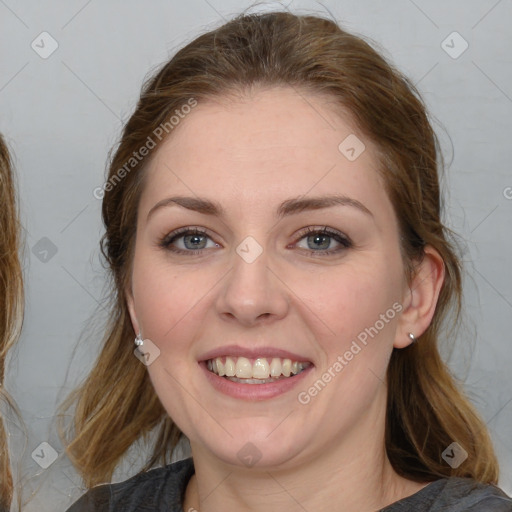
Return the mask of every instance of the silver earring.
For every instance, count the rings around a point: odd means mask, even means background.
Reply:
[[[411,339],[412,343],[415,343],[417,340],[415,336],[413,335],[415,334],[409,333],[408,334],[409,338]]]
[[[144,343],[141,335],[140,330],[136,337],[134,342],[137,347],[141,347],[143,344]]]

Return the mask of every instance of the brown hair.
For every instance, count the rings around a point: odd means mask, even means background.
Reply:
[[[20,244],[20,230],[13,172],[9,152],[2,136],[0,136],[0,281],[0,399],[12,411],[16,410],[13,402],[4,387],[5,365],[7,354],[20,335],[23,321],[24,302],[22,272],[18,252]],[[4,420],[0,416],[0,510],[9,510],[13,495],[13,482]]]
[[[439,146],[418,91],[410,82],[361,38],[345,32],[335,22],[316,16],[300,16],[281,12],[239,16],[217,29],[202,35],[183,48],[144,85],[136,110],[126,124],[119,144],[111,160],[109,175],[111,186],[105,189],[102,211],[106,232],[102,240],[102,251],[110,269],[115,293],[103,348],[95,366],[81,387],[70,396],[63,409],[75,404],[74,419],[68,453],[88,486],[111,480],[113,471],[128,448],[159,426],[159,432],[145,469],[169,460],[181,433],[166,413],[154,391],[145,368],[134,356],[130,348],[134,335],[127,308],[125,290],[129,288],[136,227],[137,210],[146,161],[138,163],[116,183],[113,179],[159,125],[166,122],[175,111],[193,97],[199,102],[234,92],[243,92],[254,86],[289,86],[301,91],[329,95],[343,109],[350,112],[360,131],[376,145],[380,155],[382,176],[399,222],[405,271],[410,283],[414,273],[414,261],[421,260],[426,244],[435,248],[444,260],[446,274],[433,320],[415,345],[393,352],[388,369],[388,411],[386,421],[386,450],[395,471],[411,480],[428,481],[445,476],[464,476],[488,483],[497,483],[498,465],[486,427],[440,357],[437,345],[443,324],[450,310],[454,313],[454,326],[458,325],[461,308],[461,266],[450,240],[451,234],[442,222],[438,172]],[[456,469],[442,461],[441,453],[455,440],[468,452],[468,459]]]

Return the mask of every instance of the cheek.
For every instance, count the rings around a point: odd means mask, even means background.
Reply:
[[[383,373],[389,356],[392,350],[398,313],[393,307],[399,297],[400,267],[398,260],[380,260],[372,257],[365,261],[360,260],[356,263],[338,267],[320,276],[298,279],[294,290],[312,313],[307,313],[304,307],[303,312],[309,316],[313,334],[322,351],[321,366],[328,369],[339,356],[356,363],[350,363],[350,373],[355,385],[359,378],[364,378],[370,366],[379,375]],[[389,262],[396,261],[396,265]]]
[[[399,296],[400,270],[398,255],[387,255],[384,259],[381,254],[369,253],[348,263],[311,272],[295,267],[282,268],[283,278],[294,292],[289,299],[318,340],[330,352],[340,349],[340,345],[348,344],[366,329],[374,325],[392,306]],[[163,349],[172,340],[173,352],[195,335],[190,329],[201,329],[202,322],[209,313],[204,309],[211,309],[225,269],[221,268],[194,269],[185,266],[177,267],[141,250],[135,257],[133,273],[133,287],[137,316],[144,335]],[[277,293],[290,294],[286,287]],[[391,322],[386,322],[386,328],[381,330],[386,331]]]
[[[309,308],[336,334],[349,333],[351,329],[363,328],[379,319],[379,315],[389,309],[399,296],[399,290],[398,269],[394,269],[389,265],[380,265],[374,260],[366,266],[361,264],[339,267],[319,276],[298,279],[293,289]]]
[[[150,339],[165,351],[172,341],[173,354],[179,352],[181,346],[185,346],[195,334],[191,331],[201,325],[197,317],[204,314],[204,307],[222,274],[218,274],[212,270],[202,272],[188,268],[174,266],[153,257],[135,259],[132,277],[132,285],[137,316],[144,336]]]
[[[189,286],[183,286],[183,279],[175,270],[163,265],[153,262],[145,265],[144,258],[135,259],[132,281],[133,291],[137,316],[144,336],[157,343],[163,341],[167,332],[172,331],[184,315],[193,308],[194,301],[196,297],[194,283],[188,282]]]

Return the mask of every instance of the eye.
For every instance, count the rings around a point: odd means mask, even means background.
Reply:
[[[304,228],[299,234],[299,241],[292,245],[309,252],[309,254],[314,256],[333,255],[353,246],[349,238],[338,231],[326,227],[312,227]],[[158,245],[163,248],[176,254],[181,254],[190,256],[199,255],[207,249],[222,247],[218,243],[214,242],[204,229],[193,227],[184,227],[170,233],[163,238]],[[301,246],[305,241],[306,247]]]
[[[220,247],[220,245],[214,242],[206,233],[206,231],[198,228],[181,228],[169,234],[162,239],[159,244],[162,247],[174,253],[192,255],[199,254],[204,250],[210,248]],[[207,245],[209,241],[211,245]]]
[[[338,231],[325,227],[321,228],[315,227],[308,227],[301,231],[299,241],[295,244],[302,249],[307,250],[312,256],[323,255],[331,255],[342,251],[353,246],[353,245],[349,238]],[[300,241],[305,240],[306,247],[300,245]]]

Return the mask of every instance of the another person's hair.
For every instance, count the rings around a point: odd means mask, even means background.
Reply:
[[[0,135],[0,281],[0,401],[8,407],[3,410],[15,411],[14,403],[5,389],[5,366],[7,354],[20,335],[23,321],[24,301],[22,271],[19,259],[20,238],[21,238],[15,183],[9,151],[2,136]],[[6,431],[3,419],[0,415],[0,510],[9,510],[13,495],[13,482]]]
[[[133,156],[163,123],[192,98],[200,102],[232,95],[239,96],[257,87],[292,87],[301,95],[315,94],[328,97],[350,116],[361,133],[375,144],[379,155],[380,173],[399,222],[402,258],[409,284],[414,276],[414,265],[423,257],[425,244],[437,249],[444,261],[446,275],[431,324],[414,345],[392,352],[387,374],[388,392],[385,442],[388,458],[397,473],[414,481],[429,481],[448,476],[470,477],[485,483],[498,483],[498,464],[486,426],[441,358],[437,344],[450,336],[460,322],[462,299],[461,263],[457,256],[452,232],[443,223],[438,171],[443,165],[438,143],[423,102],[414,85],[361,38],[344,31],[333,21],[315,16],[299,16],[284,12],[242,15],[190,42],[145,83],[137,107],[125,126],[120,141],[112,157],[101,211],[106,229],[101,245],[112,279],[112,308],[101,353],[86,381],[64,402],[63,411],[74,408],[73,423],[64,429],[70,457],[88,486],[110,481],[123,455],[134,443],[154,434],[154,444],[144,469],[168,462],[182,434],[161,405],[146,369],[132,353],[134,333],[126,303],[126,291],[130,285],[138,206],[148,158],[119,175]],[[468,452],[468,459],[455,469],[442,460],[442,453],[454,440]],[[452,319],[450,334],[440,330]]]

